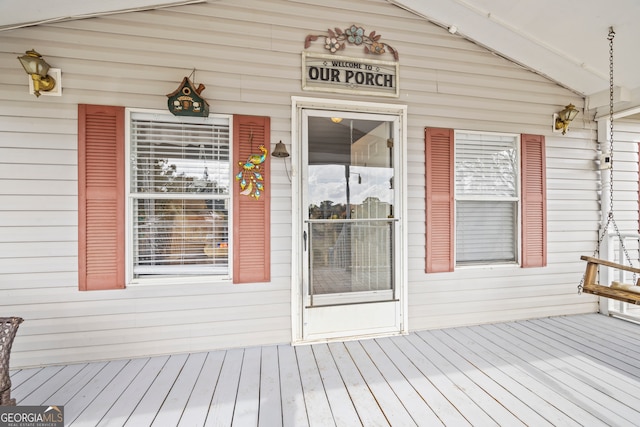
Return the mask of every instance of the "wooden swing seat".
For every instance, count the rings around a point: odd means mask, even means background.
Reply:
[[[583,292],[617,300],[633,304],[640,305],[640,278],[635,285],[623,284],[614,281],[611,286],[607,286],[596,283],[596,279],[599,265],[610,267],[615,269],[628,271],[633,273],[640,274],[640,268],[637,268],[616,263],[587,256],[581,256],[581,260],[587,261],[587,263],[582,291]]]

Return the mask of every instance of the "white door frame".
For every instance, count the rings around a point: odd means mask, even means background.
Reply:
[[[396,176],[399,181],[394,183],[399,186],[400,210],[400,237],[401,243],[397,254],[399,275],[397,286],[397,292],[401,300],[401,318],[400,333],[404,334],[408,333],[407,295],[408,291],[407,280],[408,275],[407,216],[407,176],[406,163],[407,141],[407,106],[394,104],[350,101],[330,99],[301,97],[293,96],[292,100],[291,121],[291,159],[292,181],[292,276],[291,288],[292,320],[292,345],[310,342],[302,339],[303,296],[301,290],[301,284],[303,279],[302,256],[299,251],[303,228],[302,219],[301,195],[302,187],[300,180],[301,161],[301,109],[333,110],[394,115],[398,116],[400,121],[399,140],[400,147],[398,151],[400,158],[398,162],[400,166]]]

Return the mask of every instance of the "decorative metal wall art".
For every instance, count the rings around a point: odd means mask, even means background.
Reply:
[[[188,77],[185,76],[178,88],[173,92],[167,95],[168,99],[168,108],[171,113],[177,116],[190,116],[207,117],[209,114],[209,104],[204,98],[200,96],[201,92],[206,88],[202,83],[196,88]]]
[[[380,42],[381,36],[372,31],[366,36],[364,28],[352,24],[350,27],[344,30],[337,28],[327,30],[327,35],[308,35],[305,39],[305,49],[309,48],[312,42],[324,37],[325,44],[324,48],[332,53],[345,49],[347,43],[358,46],[364,46],[365,53],[377,55],[381,55],[388,52],[393,55],[394,59],[398,62],[399,58],[398,51],[385,43]]]
[[[246,162],[239,161],[238,164],[240,171],[236,176],[236,180],[239,181],[240,189],[240,194],[249,196],[257,200],[261,195],[264,190],[264,186],[262,182],[264,178],[261,171],[261,166],[264,162],[267,156],[268,152],[264,144],[257,146],[260,153],[254,154],[250,154]],[[253,139],[253,133],[250,136],[250,144]]]

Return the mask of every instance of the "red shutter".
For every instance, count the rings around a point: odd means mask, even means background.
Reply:
[[[426,273],[454,271],[454,148],[454,131],[450,129],[425,128],[426,156]]]
[[[270,196],[272,189],[270,183],[270,152],[261,166],[264,189],[258,199],[245,195],[241,195],[237,181],[233,182],[233,193],[234,197],[233,210],[234,219],[233,276],[234,283],[266,282],[270,280]],[[233,119],[233,160],[234,175],[239,172],[238,162],[244,163],[251,154],[260,154],[259,145],[263,144],[270,151],[270,117],[263,117],[235,115]]]
[[[79,234],[79,290],[121,289],[125,287],[124,230],[125,223],[124,200],[124,107],[86,105],[80,104],[78,110],[78,182],[79,204],[78,208]]]
[[[547,243],[546,236],[547,232],[546,217],[546,192],[545,139],[543,135],[521,135],[522,155],[522,267],[542,267],[547,265]]]

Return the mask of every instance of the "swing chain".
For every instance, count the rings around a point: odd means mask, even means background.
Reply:
[[[610,161],[609,172],[610,177],[609,182],[610,189],[609,196],[609,218],[613,218],[613,171],[614,139],[614,71],[613,44],[615,33],[612,26],[611,28],[610,26],[608,35],[609,45],[609,123],[609,157]],[[600,243],[599,241],[598,248]]]
[[[616,34],[611,26],[607,38],[609,41],[609,75],[610,79],[609,84],[609,155],[610,162],[609,169],[609,208],[607,217],[607,221],[601,231],[595,251],[593,256],[598,258],[601,244],[607,234],[609,225],[612,224],[614,228],[624,255],[629,264],[632,265],[631,258],[624,244],[624,241],[614,218],[613,202],[614,180],[613,182],[614,138],[614,74],[613,41]],[[582,293],[585,278],[584,274],[578,286],[578,294]],[[634,272],[633,277],[634,284],[636,281],[636,275]]]
[[[613,147],[614,143],[614,106],[614,48],[613,44],[615,35],[615,31],[610,26],[608,35],[609,45],[610,74],[609,109],[609,122],[610,144],[609,148],[610,166],[610,177],[609,181],[610,189],[609,193],[610,197],[609,203],[608,222],[612,222],[625,257],[631,267],[632,263],[631,258],[624,244],[624,241],[613,216],[614,209],[613,206],[613,188],[614,184],[613,175],[613,159],[614,151]],[[634,284],[636,281],[636,275],[634,272],[633,277]]]

